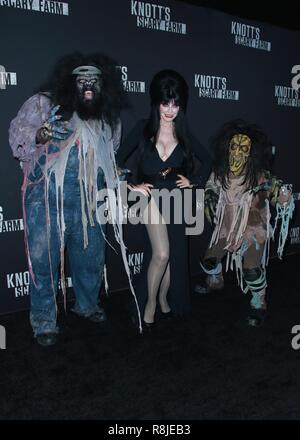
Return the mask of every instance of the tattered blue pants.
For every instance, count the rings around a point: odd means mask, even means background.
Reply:
[[[49,191],[49,214],[50,220],[49,241],[47,237],[47,222],[44,193],[45,189],[45,180],[43,179],[35,185],[27,186],[25,197],[26,222],[28,246],[34,277],[30,284],[31,305],[30,320],[35,335],[51,332],[58,332],[57,322],[56,299],[60,261],[60,241],[57,220],[57,211],[54,179],[50,182]],[[105,256],[105,241],[100,227],[96,222],[94,227],[87,225],[88,239],[88,246],[84,250],[83,241],[83,229],[81,217],[81,208],[80,191],[78,177],[78,163],[76,147],[72,148],[68,162],[64,182],[64,218],[66,227],[64,237],[65,247],[67,252],[74,291],[76,300],[74,309],[79,315],[87,316],[99,310],[99,294],[101,286]],[[98,188],[103,186],[103,175],[98,180]],[[35,176],[31,176],[32,180],[38,180],[39,172]],[[102,226],[104,233],[106,227]]]

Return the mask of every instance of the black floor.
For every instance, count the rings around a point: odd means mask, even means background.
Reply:
[[[141,337],[130,327],[125,309],[127,293],[114,293],[104,301],[109,320],[101,324],[93,324],[69,314],[60,313],[61,333],[57,346],[46,348],[38,346],[32,337],[27,311],[0,317],[0,323],[7,328],[7,350],[0,350],[0,420],[58,419],[135,420],[234,420],[300,419],[300,350],[294,350],[291,345],[292,335],[291,330],[294,325],[300,325],[300,290],[299,283],[300,255],[287,257],[284,262],[272,260],[268,269],[269,287],[269,314],[263,328],[251,328],[244,324],[250,297],[239,292],[232,274],[226,276],[226,288],[224,292],[205,295],[193,294],[193,312],[188,320],[164,323],[158,326],[156,335],[152,337]]]

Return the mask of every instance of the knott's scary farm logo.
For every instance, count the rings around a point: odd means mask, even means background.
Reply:
[[[69,15],[69,7],[68,3],[55,1],[41,0],[0,0],[0,6],[18,9],[26,10],[31,11],[35,11],[43,13],[59,15]]]
[[[145,82],[143,81],[129,80],[128,77],[128,67],[126,66],[117,66],[121,71],[123,87],[126,92],[139,93],[145,93]]]
[[[232,20],[231,25],[231,34],[234,35],[234,40],[235,44],[244,46],[256,49],[263,50],[270,52],[271,50],[271,42],[260,40],[260,34],[261,32],[259,27],[257,27],[238,22]]]
[[[198,74],[198,73],[194,75],[194,85],[197,90],[198,88],[198,94],[199,98],[205,98],[227,100],[235,100],[235,101],[239,100],[239,90],[231,90],[227,89],[227,78],[213,75]]]
[[[13,232],[25,230],[24,229],[23,219],[4,220],[3,208],[4,207],[0,206],[0,233]]]
[[[15,298],[18,298],[23,297],[29,295],[29,290],[30,278],[29,271],[23,271],[25,272],[21,272],[6,274],[7,289],[13,289]],[[66,277],[65,281],[66,283],[66,287],[68,288],[72,287],[72,280],[70,277]],[[61,288],[61,280],[59,280],[58,287],[60,290]]]
[[[1,89],[3,90],[7,88],[7,86],[17,85],[17,74],[14,72],[7,72],[4,66],[2,65],[0,65],[0,91]]]
[[[128,254],[128,263],[133,275],[140,274],[142,269],[143,262],[144,252],[140,252],[136,253]]]
[[[291,87],[283,85],[275,85],[274,95],[276,99],[278,105],[282,106],[295,107],[300,107],[299,91],[300,85],[300,65],[294,65],[291,70],[291,73],[296,75],[291,79]]]
[[[177,22],[171,20],[171,8],[161,5],[151,3],[147,3],[142,1],[131,0],[131,15],[136,16],[136,21],[137,27],[180,34],[186,34],[186,24]]]
[[[277,105],[283,106],[294,107],[300,107],[299,91],[291,87],[280,85],[275,85],[274,94],[275,97],[277,102]]]

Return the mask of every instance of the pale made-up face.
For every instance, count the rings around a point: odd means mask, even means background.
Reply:
[[[166,122],[170,122],[174,121],[174,120],[178,114],[180,108],[174,101],[174,100],[169,101],[171,102],[165,103],[161,103],[159,107],[161,121]]]

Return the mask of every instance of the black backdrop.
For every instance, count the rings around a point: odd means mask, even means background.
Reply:
[[[169,0],[157,0],[153,3],[127,0],[71,0],[64,2],[37,0],[0,0],[0,104],[1,108],[0,129],[1,160],[0,167],[0,314],[28,308],[28,275],[24,250],[20,189],[23,177],[18,162],[13,159],[8,143],[8,126],[21,105],[45,79],[57,58],[76,49],[85,52],[101,51],[116,59],[122,71],[124,82],[132,107],[122,115],[124,136],[131,129],[138,118],[147,117],[149,107],[148,86],[153,74],[164,68],[174,68],[184,75],[190,86],[188,117],[191,130],[208,149],[210,136],[226,121],[239,117],[260,124],[273,140],[275,157],[275,172],[287,182],[293,184],[296,207],[299,203],[299,129],[300,103],[297,92],[291,88],[292,67],[300,64],[299,53],[300,34],[294,32],[203,8]],[[130,265],[135,275],[140,271],[144,249],[144,232],[141,227],[128,225],[125,229]],[[110,291],[127,287],[120,256],[108,249],[107,262]],[[198,260],[207,240],[208,232],[200,237],[191,237],[191,274],[199,272]],[[285,252],[292,253],[300,251],[300,213],[295,217],[290,233],[290,242]]]

